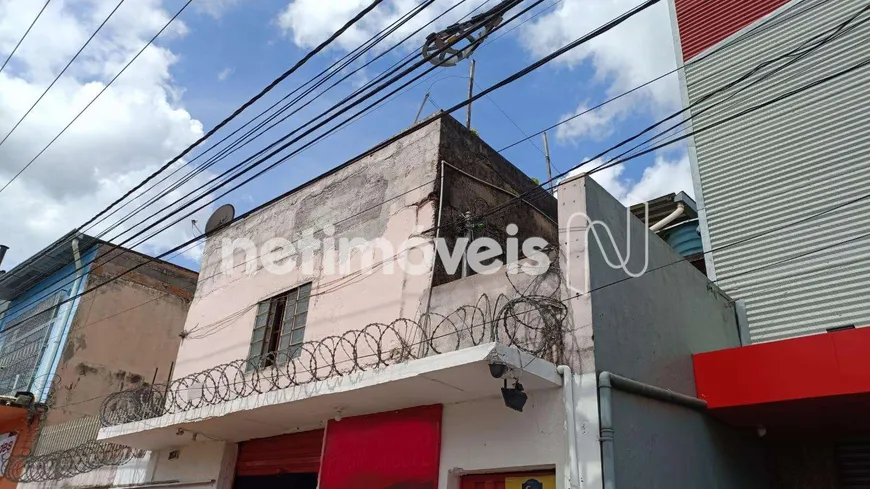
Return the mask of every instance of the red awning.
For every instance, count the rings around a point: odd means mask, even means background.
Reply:
[[[870,327],[848,330],[698,354],[693,356],[697,395],[707,401],[710,413],[733,425],[752,427],[800,426],[804,428],[830,428],[837,425],[847,426],[850,430],[870,428],[867,412],[870,405]]]

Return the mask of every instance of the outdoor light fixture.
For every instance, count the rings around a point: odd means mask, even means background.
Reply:
[[[489,362],[489,369],[492,377],[497,379],[503,377],[503,376],[507,370],[507,365],[501,362],[497,361]]]
[[[522,413],[525,403],[527,402],[528,396],[524,391],[522,384],[517,380],[515,380],[514,387],[509,389],[507,386],[507,378],[504,381],[504,386],[501,390],[506,407]]]

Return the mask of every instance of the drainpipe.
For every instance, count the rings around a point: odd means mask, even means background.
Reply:
[[[663,402],[669,403],[695,410],[704,410],[708,406],[706,401],[672,391],[640,382],[605,371],[599,374],[598,382],[600,419],[600,437],[602,460],[602,471],[603,489],[616,489],[615,470],[614,431],[612,415],[612,389],[616,389]]]
[[[566,365],[559,365],[556,370],[562,376],[563,384],[563,392],[568,432],[567,440],[568,448],[569,482],[568,489],[580,489],[580,480],[579,459],[577,453],[576,430],[576,407],[573,390],[574,383],[572,370]]]
[[[60,324],[61,326],[57,336],[49,345],[43,358],[51,359],[47,370],[40,376],[36,379],[34,393],[40,401],[44,400],[48,393],[50,386],[48,379],[50,373],[55,370],[55,365],[62,341],[66,336],[66,328],[77,300],[73,299],[67,303],[61,322],[54,324]],[[70,289],[69,298],[75,297],[78,293],[83,276],[82,271],[82,266],[78,238],[73,238],[71,243],[76,269],[76,277]]]
[[[672,222],[683,214],[685,210],[685,206],[683,203],[679,203],[676,209],[670,214],[661,220],[650,227],[650,231],[656,232],[660,230]]]

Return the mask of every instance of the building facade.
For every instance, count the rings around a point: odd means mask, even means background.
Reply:
[[[870,202],[866,182],[870,169],[866,117],[870,103],[867,62],[870,51],[870,8],[864,1],[772,0],[706,2],[695,0],[670,0],[678,48],[685,115],[690,130],[689,149],[708,275],[728,294],[744,303],[750,340],[741,347],[697,354],[694,358],[697,394],[708,403],[706,411],[738,432],[755,433],[761,442],[771,487],[817,489],[867,487],[870,482],[870,429],[863,414],[870,391],[870,365],[864,355],[870,336],[870,308],[866,293],[870,259]]]
[[[692,135],[689,148],[709,277],[730,295],[745,299],[752,340],[761,342],[823,332],[830,328],[870,323],[870,304],[866,299],[864,278],[870,273],[870,200],[864,183],[870,173],[867,142],[869,131],[865,122],[870,100],[866,85],[868,69],[861,64],[870,54],[870,23],[865,1],[767,0],[706,2],[699,0],[670,0],[677,39],[685,113]]]
[[[12,441],[12,456],[5,462],[3,486],[55,486],[60,475],[64,487],[81,487],[113,482],[116,466],[133,455],[127,447],[104,445],[96,441],[102,399],[113,392],[134,386],[143,386],[168,378],[181,340],[180,335],[196,283],[196,273],[160,260],[148,262],[149,257],[123,248],[117,248],[86,235],[72,232],[0,277],[0,291],[7,302],[0,325],[0,385],[5,396],[31,396],[32,402],[27,405],[6,406],[1,430]]]
[[[726,470],[723,452],[733,464],[755,450],[754,441],[723,431],[701,411],[651,391],[695,394],[692,354],[741,344],[733,303],[592,180],[580,176],[561,183],[558,202],[458,122],[445,115],[399,140],[388,143],[242,216],[209,236],[171,383],[120,392],[104,400],[99,440],[149,451],[149,455],[123,465],[141,486],[338,488],[396,488],[459,489],[484,487],[611,488],[614,480],[639,488],[652,477],[664,480],[683,463],[660,449],[694,442],[693,463],[718,469],[686,471],[683,487],[754,487],[758,467],[749,459],[736,470]],[[618,242],[635,247],[629,269],[610,267],[612,251],[585,236],[590,221],[610,223]],[[436,254],[440,237],[452,247],[470,237],[469,248],[493,249],[475,265],[474,254]],[[632,278],[635,268],[673,263],[655,273]]]

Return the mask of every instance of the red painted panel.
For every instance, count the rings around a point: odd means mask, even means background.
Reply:
[[[236,467],[236,476],[272,475],[286,473],[315,473],[319,471],[324,434],[324,430],[310,431],[248,441],[240,444]]]
[[[324,452],[319,481],[319,489],[436,489],[437,485],[440,458],[442,405],[434,405],[348,418],[327,424]]]
[[[785,4],[789,0],[675,0],[680,37],[684,61],[688,60],[770,13]]]
[[[824,397],[870,393],[870,362],[867,358],[870,351],[870,327],[867,327],[705,353],[693,356],[698,397],[707,400],[710,409]]]

